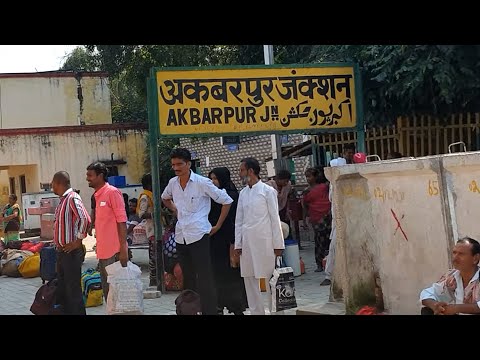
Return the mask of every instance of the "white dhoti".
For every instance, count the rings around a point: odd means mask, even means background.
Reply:
[[[265,315],[265,309],[263,296],[259,284],[260,279],[253,277],[244,277],[245,288],[247,297],[248,305],[251,315]],[[271,313],[272,307],[272,299],[270,286],[267,281],[271,278],[271,276],[266,279],[266,292],[268,299],[268,308]]]

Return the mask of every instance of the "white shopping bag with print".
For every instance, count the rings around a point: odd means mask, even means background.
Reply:
[[[109,289],[107,301],[107,315],[117,315],[121,314],[136,315],[141,315],[144,313],[143,294],[143,284],[141,280],[141,271],[138,266],[130,262],[127,263],[127,267],[122,267],[119,261],[118,261],[106,267],[107,275],[108,273],[107,281],[109,284]]]
[[[144,219],[137,225],[133,228],[133,234],[132,245],[143,245],[148,244],[147,230],[147,221]]]
[[[271,287],[272,305],[272,312],[277,312],[297,307],[295,292],[295,283],[293,269],[290,267],[282,267],[281,261],[282,263],[281,257],[277,257],[276,264],[272,277],[269,282]]]

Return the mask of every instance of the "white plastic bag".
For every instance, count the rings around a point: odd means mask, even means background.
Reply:
[[[120,314],[137,315],[141,315],[144,313],[143,294],[143,284],[140,277],[142,272],[138,266],[130,262],[127,263],[127,267],[122,267],[120,262],[118,261],[106,267],[107,275],[108,273],[107,281],[109,284],[109,289],[106,309],[107,315],[116,315]]]
[[[148,244],[147,229],[147,222],[145,219],[133,228],[133,234],[132,245],[141,245]]]
[[[273,275],[269,282],[271,288],[272,304],[272,308],[271,312],[277,312],[297,307],[295,292],[294,274],[292,267],[281,267],[281,257],[277,257],[276,262],[276,266],[274,270]]]

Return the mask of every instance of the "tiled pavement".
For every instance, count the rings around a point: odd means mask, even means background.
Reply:
[[[327,303],[329,296],[329,287],[320,287],[319,284],[324,278],[323,273],[317,273],[313,271],[316,267],[314,259],[314,245],[307,233],[303,233],[302,242],[304,249],[299,252],[305,264],[306,272],[307,273],[295,278],[297,305],[302,306]],[[11,278],[4,276],[0,276],[0,315],[31,315],[30,308],[36,292],[43,282],[39,277],[30,279],[18,278]],[[178,296],[178,292],[167,292],[159,298],[153,299],[144,299],[144,310],[145,315],[170,315],[175,314],[175,309],[174,300]],[[148,284],[148,254],[147,250],[133,250],[133,261],[139,265],[142,269],[142,277],[146,288]],[[83,266],[85,270],[90,267],[95,267],[97,263],[94,252],[92,248],[95,242],[94,238],[90,237],[84,242],[87,248],[87,254],[85,262]],[[87,308],[87,315],[105,315],[105,305],[97,307]],[[285,312],[289,314],[295,314],[294,310]],[[265,305],[268,303],[265,298]],[[245,313],[249,313],[248,309]]]

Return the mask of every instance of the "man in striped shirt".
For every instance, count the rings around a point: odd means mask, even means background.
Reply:
[[[82,240],[86,237],[91,220],[89,215],[82,202],[81,196],[71,189],[69,174],[63,170],[55,174],[52,181],[52,188],[55,194],[61,197],[60,202],[56,209],[55,215],[54,232],[54,241],[57,251],[57,277],[58,281],[57,296],[57,302],[63,306],[65,314],[72,315],[86,315],[81,286],[81,269],[84,257],[84,252],[82,244]]]

